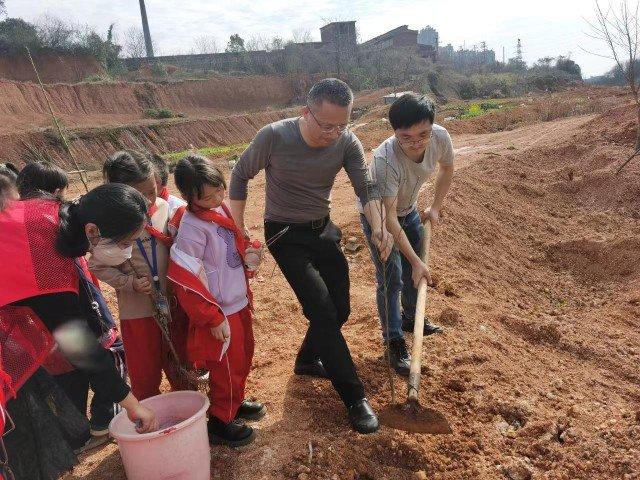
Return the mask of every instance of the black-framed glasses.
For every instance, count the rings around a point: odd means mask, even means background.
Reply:
[[[324,133],[332,133],[335,131],[342,133],[348,129],[348,124],[336,125],[321,123],[317,118],[310,107],[308,105],[307,107],[311,115],[322,131]]]
[[[419,139],[420,140],[406,140],[396,136],[398,142],[402,145],[406,145],[419,146],[427,143],[431,141],[433,134],[433,130],[431,130],[429,135]]]

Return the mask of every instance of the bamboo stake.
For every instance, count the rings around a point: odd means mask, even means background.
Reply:
[[[89,190],[88,186],[82,174],[83,169],[81,169],[75,157],[72,152],[67,140],[55,115],[49,98],[40,77],[34,61],[28,47],[25,47],[32,66],[36,75],[36,77],[41,88],[54,124],[57,130],[65,150],[72,159],[76,172],[78,172],[80,179],[84,187],[87,193]]]

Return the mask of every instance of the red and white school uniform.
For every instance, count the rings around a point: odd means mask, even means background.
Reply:
[[[233,221],[225,204],[216,209],[200,211],[182,210],[178,231],[171,249],[167,278],[174,284],[174,291],[189,320],[187,340],[187,355],[189,360],[198,366],[205,366],[210,372],[210,413],[226,423],[233,420],[245,396],[245,384],[250,370],[254,349],[254,340],[252,327],[251,294],[244,262],[244,256],[247,242]],[[223,343],[214,338],[210,331],[211,327],[219,326],[226,319],[229,323],[231,335],[227,342]]]
[[[90,270],[100,280],[112,286],[116,291],[125,357],[133,393],[140,400],[159,394],[163,369],[173,390],[181,390],[187,388],[185,382],[180,379],[169,353],[169,348],[154,317],[155,311],[152,299],[149,295],[137,292],[133,289],[133,281],[136,277],[144,275],[153,278],[152,266],[153,258],[156,259],[156,272],[161,292],[166,296],[166,273],[171,237],[166,233],[169,216],[169,205],[159,197],[149,210],[150,221],[145,230],[133,246],[132,255],[130,260],[116,267],[101,264],[91,257],[89,261]],[[180,345],[184,343],[174,334],[173,329],[180,330],[179,319],[173,319],[170,325],[172,329],[171,338],[180,356]]]

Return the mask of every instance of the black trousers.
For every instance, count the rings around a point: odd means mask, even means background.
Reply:
[[[75,406],[83,415],[86,415],[90,382],[89,376],[85,373],[77,369],[61,375],[57,375],[53,377],[64,391]],[[101,392],[94,392],[90,407],[90,424],[92,429],[101,430],[108,428],[110,422],[119,410],[119,406]]]
[[[338,242],[321,238],[322,228],[313,229],[309,226],[290,225],[289,230],[268,248],[301,304],[305,316],[309,321],[309,326],[297,359],[306,362],[319,357],[322,361],[333,386],[347,407],[364,398],[364,387],[358,376],[347,344],[341,332],[342,325],[347,321],[350,311],[349,278],[347,261],[341,250]],[[265,238],[270,239],[288,225],[277,222],[265,221]]]

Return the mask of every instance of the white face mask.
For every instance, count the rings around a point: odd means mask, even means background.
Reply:
[[[122,248],[116,244],[112,243],[105,239],[100,239],[98,243],[91,251],[92,257],[96,259],[97,262],[110,266],[116,266],[121,264],[131,258],[132,254],[132,245],[126,248]]]

